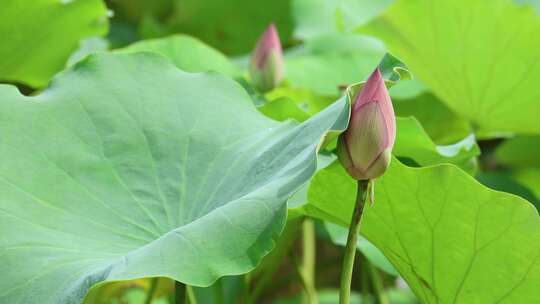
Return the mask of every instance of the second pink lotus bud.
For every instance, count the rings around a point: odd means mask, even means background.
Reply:
[[[283,78],[284,63],[281,45],[277,31],[273,23],[271,24],[260,38],[252,55],[249,70],[252,82],[258,90],[265,92],[273,89],[280,83]]]
[[[374,179],[380,176],[384,173],[390,162],[391,158],[391,152],[395,141],[396,129],[395,115],[390,98],[381,74],[378,67],[372,74],[356,97],[352,105],[350,122],[346,131],[340,135],[337,150],[339,159],[341,163],[352,177],[358,180]]]

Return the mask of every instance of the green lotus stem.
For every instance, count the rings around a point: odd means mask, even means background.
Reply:
[[[192,286],[186,285],[186,292],[187,296],[186,299],[186,304],[188,303],[191,304],[197,304],[197,302],[194,290]]]
[[[349,228],[349,231],[347,240],[342,268],[341,279],[340,294],[339,298],[340,300],[340,304],[350,304],[351,283],[358,236],[360,227],[361,219],[368,191],[367,188],[370,180],[358,180],[356,200],[354,210]]]
[[[372,263],[368,262],[367,263],[368,270],[370,275],[373,288],[373,291],[378,304],[389,304],[389,300],[385,292],[383,283],[380,272],[378,271]]]
[[[360,272],[361,293],[362,301],[361,303],[370,303],[370,289],[369,274],[367,268],[363,266]],[[367,258],[362,254],[360,254],[360,261],[361,265],[366,265],[368,262]]]
[[[156,290],[158,285],[159,277],[157,277],[151,279],[150,286],[146,297],[145,304],[151,304],[152,301]]]
[[[253,303],[249,300],[251,299],[250,295],[251,277],[251,273],[246,273],[244,276],[244,284],[243,293],[243,297],[246,301],[247,304]]]
[[[186,296],[186,285],[180,282],[176,281],[175,282],[175,303],[178,304],[186,304],[187,297]]]
[[[297,256],[292,251],[290,254],[291,261],[293,264],[295,272],[302,286],[303,290],[305,294],[309,294],[309,289],[305,276],[303,272],[302,266],[298,260]],[[305,302],[302,298],[302,304]]]
[[[223,304],[224,302],[224,295],[223,284],[222,279],[218,279],[215,283],[214,290],[214,303],[217,304]]]
[[[316,252],[316,247],[315,224],[313,220],[309,218],[305,218],[302,225],[302,242],[303,246],[302,257],[302,264],[301,269],[306,291],[302,299],[302,303],[313,304],[318,303],[317,295],[315,285],[315,274]]]

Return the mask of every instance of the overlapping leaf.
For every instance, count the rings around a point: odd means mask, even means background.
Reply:
[[[155,39],[140,41],[120,50],[120,52],[140,52],[144,51],[157,53],[169,59],[179,68],[185,71],[192,72],[216,71],[229,76],[235,76],[239,74],[238,70],[226,56],[197,39],[186,35],[176,35],[165,38]]]
[[[480,150],[475,141],[474,135],[470,135],[459,141],[450,145],[436,145],[428,135],[417,120],[413,117],[402,118],[398,116],[397,121],[397,134],[393,154],[399,157],[404,161],[408,161],[410,165],[419,166],[427,166],[444,163],[452,163],[471,173],[476,170],[476,156],[480,155]]]
[[[107,54],[89,57],[55,79],[51,87],[36,97],[24,97],[12,86],[0,85],[0,154],[5,160],[0,169],[0,303],[80,303],[89,288],[99,282],[158,276],[166,276],[191,285],[207,286],[220,276],[244,273],[252,269],[273,246],[273,239],[281,231],[285,217],[286,201],[292,193],[310,178],[316,167],[315,151],[321,136],[329,129],[343,129],[346,125],[349,106],[342,100],[302,124],[276,122],[265,117],[255,109],[249,97],[237,83],[217,74],[193,74],[182,72],[160,56],[147,53],[133,54]]]
[[[540,136],[520,136],[515,138],[509,139],[502,143],[497,149],[495,154],[497,161],[505,165],[507,165],[522,168],[529,168],[531,167],[540,168]]]

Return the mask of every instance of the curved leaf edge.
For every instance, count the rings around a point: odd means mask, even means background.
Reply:
[[[279,237],[285,225],[287,209],[286,200],[282,202],[280,210],[275,215],[276,220],[272,221],[273,224],[265,229],[272,232],[272,236],[266,248],[255,256],[256,263],[243,269],[221,273],[212,273],[213,279],[208,281],[198,282],[176,278],[174,276],[165,274],[161,275],[137,276],[119,279],[108,279],[111,270],[117,261],[123,264],[123,260],[128,253],[113,263],[104,263],[100,269],[96,269],[93,273],[80,278],[72,283],[69,292],[69,298],[63,298],[60,303],[78,303],[88,295],[89,291],[111,282],[119,282],[128,280],[157,277],[163,277],[179,281],[186,284],[199,287],[207,287],[212,285],[220,278],[224,276],[244,274],[256,268],[265,256],[272,251],[275,245],[275,238]],[[42,91],[35,95],[25,96],[12,84],[1,84],[0,88],[5,90],[17,98],[32,102],[40,96],[50,94],[53,90],[61,89],[64,77],[75,71],[84,72],[92,62],[103,57],[128,56],[139,56],[148,57],[166,64],[182,73],[191,74],[207,74],[227,82],[243,91],[246,96],[246,101],[250,97],[241,85],[229,77],[214,71],[193,73],[183,71],[175,66],[169,59],[158,53],[143,51],[130,54],[102,53],[90,54],[69,68],[58,73],[51,79],[48,86]],[[330,132],[342,132],[348,126],[349,107],[344,98],[340,99],[303,123],[296,123],[295,128],[305,125],[318,119],[332,111],[332,107],[339,111],[331,126],[320,136],[321,140]],[[311,162],[307,168],[310,177],[316,172],[318,164],[317,152],[320,142],[313,144]],[[205,219],[218,210],[229,208],[236,202],[231,202],[212,211],[190,223],[188,225]],[[153,241],[135,250],[136,251],[151,245],[168,234],[187,225],[184,225],[166,233]],[[249,104],[262,118],[272,120],[257,111],[255,105]]]

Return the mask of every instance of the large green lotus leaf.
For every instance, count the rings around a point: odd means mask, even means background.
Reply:
[[[192,72],[216,71],[231,76],[235,76],[239,73],[237,69],[227,57],[198,39],[187,35],[175,35],[165,38],[153,39],[140,41],[118,51],[121,52],[139,52],[143,51],[154,52],[166,57],[174,63],[179,68],[185,71]]]
[[[402,59],[418,77],[444,102],[455,112],[467,119],[478,127],[478,132],[484,136],[491,136],[495,132],[540,133],[540,122],[537,118],[540,111],[540,87],[536,84],[540,79],[540,68],[537,51],[540,47],[540,39],[532,39],[540,30],[540,18],[531,7],[518,5],[509,0],[466,0],[448,1],[426,0],[399,0],[384,13],[360,31],[382,38],[391,52]]]
[[[462,171],[451,165],[422,168],[408,168],[394,159],[386,174],[376,181],[374,205],[366,204],[360,232],[383,252],[401,274],[423,303],[540,303],[540,298],[540,223],[537,211],[530,203],[516,196],[486,188]],[[312,181],[309,191],[309,203],[305,209],[308,214],[343,225],[348,225],[352,213],[356,183],[345,173],[340,164],[336,163],[318,172]]]
[[[35,87],[45,86],[54,74],[63,69],[69,56],[77,48],[80,38],[104,35],[107,31],[107,25],[106,8],[102,0],[71,1],[49,0],[36,0],[29,3],[17,0],[2,1],[2,8],[0,12],[0,36],[2,40],[0,48],[0,80],[23,83]]]
[[[534,167],[540,167],[540,136],[519,136],[503,142],[496,150],[495,155],[497,161],[503,164],[521,168]]]
[[[190,285],[208,286],[220,276],[244,273],[254,268],[263,256],[270,251],[284,224],[287,199],[312,176],[317,166],[315,151],[322,135],[329,129],[342,129],[346,126],[349,108],[343,99],[302,124],[274,122],[258,112],[247,94],[239,84],[218,74],[194,74],[183,72],[161,56],[149,53],[92,55],[55,79],[50,87],[37,97],[23,97],[14,86],[0,86],[0,154],[5,160],[0,168],[0,303],[80,303],[89,288],[99,282],[158,276],[169,277]]]
[[[336,0],[332,1],[320,0],[292,0],[292,10],[296,26],[294,32],[296,37],[303,39],[309,39],[338,32],[349,32],[360,25],[364,24],[382,12],[382,11],[395,0],[381,0],[377,1],[367,0]]]

